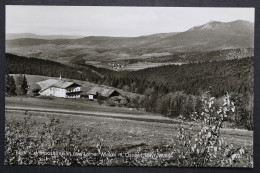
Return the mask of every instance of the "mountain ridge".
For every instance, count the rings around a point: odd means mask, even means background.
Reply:
[[[55,39],[70,39],[81,38],[81,36],[71,35],[42,35],[30,33],[6,33],[6,40],[11,40],[27,38],[40,39],[54,40]]]
[[[202,25],[196,26],[184,32],[172,33],[160,33],[136,37],[117,37],[95,36],[91,36],[73,39],[55,39],[51,40],[28,38],[23,38],[12,40],[6,40],[6,52],[26,56],[32,56],[45,59],[56,60],[67,62],[76,57],[80,57],[85,60],[101,61],[139,58],[148,57],[145,55],[171,54],[175,52],[213,51],[216,50],[237,49],[244,48],[254,48],[254,24],[250,22],[241,20],[235,20],[237,21],[227,22],[211,21]]]
[[[185,31],[179,32],[174,32],[156,33],[147,35],[133,36],[134,37],[126,36],[107,36],[103,35],[99,36],[92,36],[74,35],[55,34],[50,35],[46,35],[30,33],[6,33],[6,36],[16,36],[20,38],[10,38],[6,37],[6,40],[11,40],[25,38],[46,39],[48,40],[61,39],[67,39],[62,37],[68,37],[71,39],[76,39],[92,37],[99,37],[118,38],[134,38],[151,36],[160,35],[167,35],[176,34],[192,30],[195,28],[202,27],[206,25],[213,24],[218,24],[237,23],[241,23],[254,24],[254,23],[249,21],[243,20],[237,20],[229,22],[224,22],[211,20],[211,21],[208,22],[202,25],[195,26]],[[53,38],[47,39],[49,38],[47,37],[55,37]],[[36,37],[42,37],[40,38],[34,38]],[[59,37],[61,38],[56,38]]]

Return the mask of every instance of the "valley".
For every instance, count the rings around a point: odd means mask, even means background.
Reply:
[[[212,21],[181,32],[161,33],[132,37],[86,36],[70,35],[39,35],[30,33],[12,34],[6,34],[5,85],[5,127],[6,135],[5,164],[96,166],[144,166],[249,167],[253,167],[254,91],[254,24],[243,20],[237,20],[232,22],[224,22]],[[39,151],[43,153],[60,152],[67,152],[69,155],[43,155],[31,154]],[[166,154],[166,158],[158,157],[162,154]],[[144,157],[144,155],[155,155],[155,157]],[[92,155],[83,156],[86,152]],[[139,154],[143,157],[134,157]],[[19,148],[19,152],[13,149]]]
[[[99,67],[108,68],[114,70],[134,70],[141,69],[137,63],[141,63],[146,67],[152,67],[160,65],[155,63],[183,63],[234,59],[252,56],[254,45],[253,31],[254,25],[246,21],[240,20],[226,23],[222,22],[210,22],[203,25],[194,27],[186,31],[178,33],[165,33],[149,35],[137,37],[116,37],[94,36],[78,38],[64,37],[58,39],[55,37],[51,38],[39,36],[29,36],[25,34],[20,36],[9,36],[6,42],[6,52],[22,56],[46,59],[63,63],[84,64],[91,64]],[[121,67],[112,67],[108,64],[120,63]],[[148,63],[151,65],[144,65]],[[122,68],[122,63],[124,67]]]

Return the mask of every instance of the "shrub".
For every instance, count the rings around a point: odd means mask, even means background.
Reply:
[[[178,130],[178,136],[181,148],[176,152],[180,153],[178,160],[180,165],[202,167],[208,167],[206,166],[215,167],[230,167],[238,166],[241,158],[245,153],[246,148],[243,147],[239,148],[234,148],[233,145],[230,145],[225,141],[221,137],[221,129],[224,121],[235,112],[235,108],[234,103],[230,101],[230,95],[227,94],[224,98],[223,103],[219,108],[215,103],[215,98],[210,96],[208,92],[203,96],[202,103],[202,107],[203,107],[201,115],[202,119],[202,127],[196,135],[192,133],[194,130],[193,123],[189,121],[189,127],[187,131],[184,127],[184,123],[185,117],[181,116],[179,117],[183,120]],[[199,117],[198,114],[194,113],[190,117],[192,121],[197,121]],[[250,159],[247,166],[252,167],[253,163]]]
[[[106,101],[106,104],[109,106],[115,106],[115,103],[110,99]]]

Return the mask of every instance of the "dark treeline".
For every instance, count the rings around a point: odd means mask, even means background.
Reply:
[[[106,78],[102,79],[104,84],[119,88],[125,88],[132,92],[135,92],[140,94],[144,94],[146,90],[151,89],[158,95],[165,95],[171,92],[182,91],[186,94],[199,95],[205,91],[210,90],[213,97],[221,97],[227,92],[240,94],[253,93],[254,79],[254,57],[249,57],[238,60],[232,60],[211,62],[195,63],[180,65],[171,65],[149,68],[137,71],[120,73],[120,71]]]
[[[6,73],[9,74],[21,74],[40,75],[53,77],[57,77],[61,75],[65,78],[78,79],[78,80],[95,81],[100,78],[97,74],[86,68],[77,68],[62,64],[57,62],[46,60],[34,58],[29,58],[21,56],[18,56],[11,54],[6,53]]]
[[[22,95],[26,95],[28,90],[28,86],[26,77],[24,76],[26,75],[19,74],[16,79],[15,81],[14,77],[8,74],[6,74],[5,77],[5,95],[8,96],[12,96],[17,95],[21,96]]]
[[[220,61],[232,59],[239,59],[251,56],[255,55],[254,54],[254,49],[252,48],[249,48],[245,49],[237,49],[217,50],[213,51],[193,52],[176,52],[171,54],[173,55],[168,55],[157,57],[152,57],[148,59],[146,59],[150,62],[197,62],[216,61]]]
[[[95,67],[91,65],[85,65],[85,67],[72,67],[52,61],[34,58],[27,58],[10,54],[6,54],[6,74],[24,74],[39,75],[57,77],[61,74],[65,78],[84,80],[111,86],[140,94],[145,94],[146,90],[153,90],[155,95],[166,95],[171,92],[182,91],[186,94],[197,95],[201,95],[201,93],[210,89],[213,97],[221,97],[227,92],[240,94],[253,93],[254,77],[253,79],[254,67],[254,61],[253,57],[245,58],[238,60],[232,60],[211,62],[195,63],[180,65],[171,65],[149,68],[137,71],[114,71],[107,69]],[[92,71],[95,71],[104,76],[103,78]]]
[[[253,128],[253,102],[254,70],[254,57],[249,57],[243,59],[197,63],[181,65],[171,65],[149,68],[137,71],[127,72],[116,72],[96,82],[125,90],[131,92],[139,93],[144,95],[143,97],[133,98],[131,100],[131,105],[138,107],[144,107],[146,111],[158,113],[170,117],[176,117],[180,114],[187,118],[193,113],[195,112],[200,115],[202,108],[202,96],[206,91],[210,91],[211,96],[216,97],[216,101],[220,103],[223,97],[227,92],[231,94],[231,98],[237,108],[236,116],[229,117],[228,121],[232,123],[236,127],[244,128],[252,130]],[[103,69],[98,69],[101,74]]]

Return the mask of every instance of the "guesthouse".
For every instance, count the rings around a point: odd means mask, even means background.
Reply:
[[[39,95],[44,96],[49,96],[67,98],[80,98],[81,89],[81,85],[80,85],[76,83],[64,81],[60,78],[59,80],[53,79],[49,79],[44,81],[38,82],[37,83],[40,87]]]

